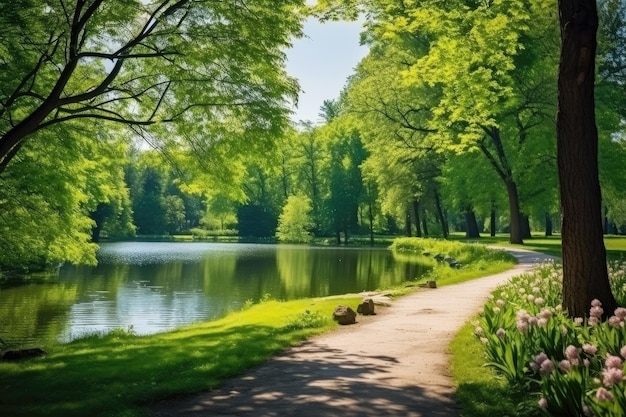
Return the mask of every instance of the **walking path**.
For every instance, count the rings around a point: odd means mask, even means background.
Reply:
[[[276,416],[340,416],[344,417],[415,416],[454,417],[459,416],[454,397],[454,390],[448,367],[450,356],[448,347],[454,335],[467,320],[481,308],[490,292],[513,276],[529,271],[534,266],[550,257],[538,253],[517,249],[509,251],[520,261],[517,266],[506,272],[456,285],[420,291],[400,298],[377,316],[358,316],[357,323],[311,339],[301,345],[289,349],[262,365],[225,383],[220,389],[183,398],[161,402],[151,410],[154,417],[177,416],[193,417],[208,416],[216,417],[239,416],[267,417]]]

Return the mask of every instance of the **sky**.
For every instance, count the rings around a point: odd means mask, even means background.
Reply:
[[[293,47],[287,51],[287,72],[292,76],[298,79],[301,90],[298,105],[292,118],[295,123],[301,120],[317,123],[321,121],[318,115],[324,100],[336,99],[345,85],[347,78],[352,75],[357,64],[368,53],[368,48],[359,45],[359,38],[361,30],[361,22],[331,22],[321,23],[315,19],[311,18],[304,23],[304,37],[293,42]]]

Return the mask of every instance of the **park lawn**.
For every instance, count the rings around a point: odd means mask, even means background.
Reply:
[[[219,320],[188,326],[172,332],[139,337],[120,330],[105,336],[93,336],[67,344],[47,347],[48,353],[45,357],[17,363],[0,363],[0,407],[3,415],[15,417],[58,416],[118,416],[133,417],[146,415],[145,406],[157,400],[176,395],[188,394],[214,388],[228,378],[264,361],[282,349],[336,326],[330,317],[337,304],[356,306],[361,299],[356,296],[344,296],[282,302],[270,300],[231,314]]]

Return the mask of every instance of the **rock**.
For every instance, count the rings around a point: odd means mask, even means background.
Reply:
[[[2,357],[3,361],[11,362],[29,359],[39,357],[48,354],[43,350],[39,348],[32,348],[30,349],[17,350],[9,351],[5,352]]]
[[[372,298],[367,298],[362,301],[362,302],[357,308],[357,313],[359,313],[363,315],[375,315],[375,306],[374,302]]]
[[[339,324],[344,325],[352,324],[356,323],[356,314],[353,309],[348,306],[342,305],[338,305],[335,309],[333,313],[333,320],[336,320]]]
[[[439,262],[443,262],[445,258],[445,256],[441,254],[437,254],[432,257]]]
[[[436,281],[432,280],[430,281],[428,281],[427,284],[428,288],[437,288],[437,284]]]

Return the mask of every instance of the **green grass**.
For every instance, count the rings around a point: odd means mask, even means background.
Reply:
[[[333,309],[339,304],[357,305],[361,298],[349,297],[333,297],[325,299],[310,299],[284,302],[268,301],[229,315],[219,320],[190,326],[172,332],[142,337],[134,336],[123,331],[116,331],[106,336],[93,336],[68,344],[49,347],[47,357],[18,363],[0,363],[0,407],[4,416],[124,416],[133,417],[146,415],[142,406],[166,397],[197,392],[214,388],[226,379],[264,361],[277,352],[310,336],[333,328],[337,325],[330,319]]]
[[[483,346],[473,334],[474,326],[469,322],[462,327],[453,340],[450,346],[453,356],[451,362],[451,371],[456,387],[456,397],[464,417],[537,417],[541,415],[536,405],[539,398],[529,398],[527,393],[511,389],[507,384],[506,380],[498,376],[494,370],[483,366],[485,359]]]
[[[395,240],[392,246],[396,258],[406,257],[405,261],[418,258],[420,262],[432,265],[432,270],[424,276],[423,281],[435,280],[438,286],[444,286],[463,282],[480,277],[498,273],[508,270],[516,264],[515,258],[506,252],[488,250],[484,245],[475,243],[466,243],[452,240],[413,238],[400,238]],[[438,254],[448,256],[460,262],[463,266],[459,268],[450,267],[446,262],[438,262],[432,257]]]

